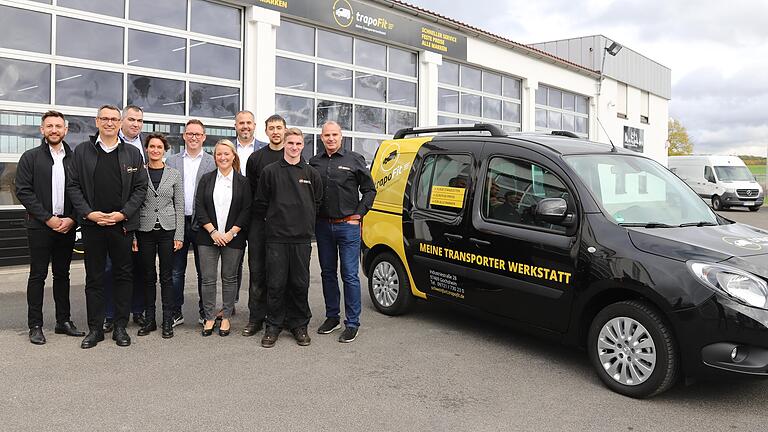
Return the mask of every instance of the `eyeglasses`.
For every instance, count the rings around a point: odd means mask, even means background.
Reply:
[[[97,117],[97,119],[103,123],[110,123],[108,122],[116,123],[120,121],[120,118],[118,117]]]
[[[190,138],[194,138],[199,139],[203,137],[205,135],[202,133],[197,133],[185,132],[184,135]]]

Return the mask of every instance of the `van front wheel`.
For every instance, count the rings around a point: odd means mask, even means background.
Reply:
[[[676,382],[679,364],[677,351],[671,330],[658,310],[648,302],[632,300],[611,304],[598,313],[590,327],[588,345],[589,357],[599,377],[607,387],[618,393],[635,398],[647,398],[664,392]]]
[[[714,195],[711,200],[712,208],[715,210],[723,210],[723,208],[722,201],[720,197],[716,195]]]
[[[386,252],[379,255],[373,260],[370,268],[368,282],[369,294],[375,308],[380,312],[387,315],[400,315],[407,312],[413,300],[408,276],[401,262],[394,254]]]

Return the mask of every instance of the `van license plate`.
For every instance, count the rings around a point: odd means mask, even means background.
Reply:
[[[753,206],[755,205],[755,201],[742,201],[742,205],[745,206]]]

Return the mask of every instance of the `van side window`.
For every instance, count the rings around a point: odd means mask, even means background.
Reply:
[[[567,228],[534,220],[533,212],[538,201],[544,198],[564,198],[572,206],[570,195],[564,184],[551,172],[537,165],[524,161],[497,157],[490,160],[484,188],[481,214],[487,220],[541,227],[561,232],[565,232]]]
[[[419,181],[415,199],[416,207],[421,209],[446,211],[453,213],[460,213],[464,207],[467,189],[470,187],[472,158],[468,155],[456,155],[441,154],[437,155],[427,155],[420,169]]]
[[[715,180],[714,174],[710,166],[705,166],[704,169],[704,176],[707,181],[712,183],[716,183],[716,178]]]

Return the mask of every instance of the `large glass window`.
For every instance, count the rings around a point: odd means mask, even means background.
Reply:
[[[129,9],[129,19],[178,29],[187,29],[187,0],[164,0],[160,1],[154,0],[130,0]]]
[[[59,6],[82,10],[88,12],[124,18],[125,6],[124,0],[100,0],[96,1],[90,0],[57,0],[57,5]]]
[[[41,53],[50,53],[51,45],[51,15],[35,11],[27,10],[0,5],[0,47],[5,48],[29,51]]]
[[[438,109],[439,113],[438,124],[451,124],[485,122],[495,124],[508,131],[519,131],[522,123],[521,112],[521,80],[495,72],[452,62],[444,60],[442,64],[438,69]]]
[[[233,80],[239,80],[241,68],[240,63],[241,53],[239,48],[231,47],[210,43],[194,40],[190,40],[190,73]]]
[[[455,213],[462,213],[467,192],[470,186],[472,159],[469,155],[452,155],[442,154],[440,155],[427,155],[420,168],[418,182],[415,199],[416,207],[421,209]]]
[[[106,104],[121,105],[123,94],[123,75],[119,73],[66,66],[57,66],[55,83],[56,105],[63,105],[92,108]]]
[[[285,117],[289,126],[300,126],[308,133],[317,134],[326,121],[333,120],[341,125],[346,147],[362,153],[369,160],[373,154],[372,143],[386,139],[399,129],[416,126],[418,90],[416,53],[379,43],[284,20],[277,31],[276,96],[276,111]],[[314,154],[316,149],[305,149],[305,153]],[[321,149],[322,145],[317,139],[314,146]]]
[[[0,58],[0,100],[37,103],[46,104],[50,103],[50,78],[51,68],[49,64],[28,61]]]
[[[185,111],[185,85],[184,81],[166,79],[146,76],[134,75],[128,75],[127,104],[141,106],[145,112],[151,113],[184,115]]]
[[[178,72],[184,72],[186,67],[186,40],[182,38],[163,35],[144,31],[134,30],[129,30],[128,35],[128,60],[127,64],[140,67],[152,68]]]
[[[543,85],[540,85],[536,92],[536,110],[535,114],[536,124],[536,130],[548,132],[554,130],[565,130],[587,138],[588,134],[588,97]]]
[[[113,63],[123,63],[123,40],[124,29],[120,27],[61,16],[57,18],[57,55]]]
[[[223,118],[234,118],[239,109],[240,93],[239,88],[221,86],[190,82],[190,107],[189,111],[191,116],[200,117]]]
[[[191,31],[241,41],[241,15],[239,9],[212,2],[201,0],[191,0],[191,12],[190,23]]]

